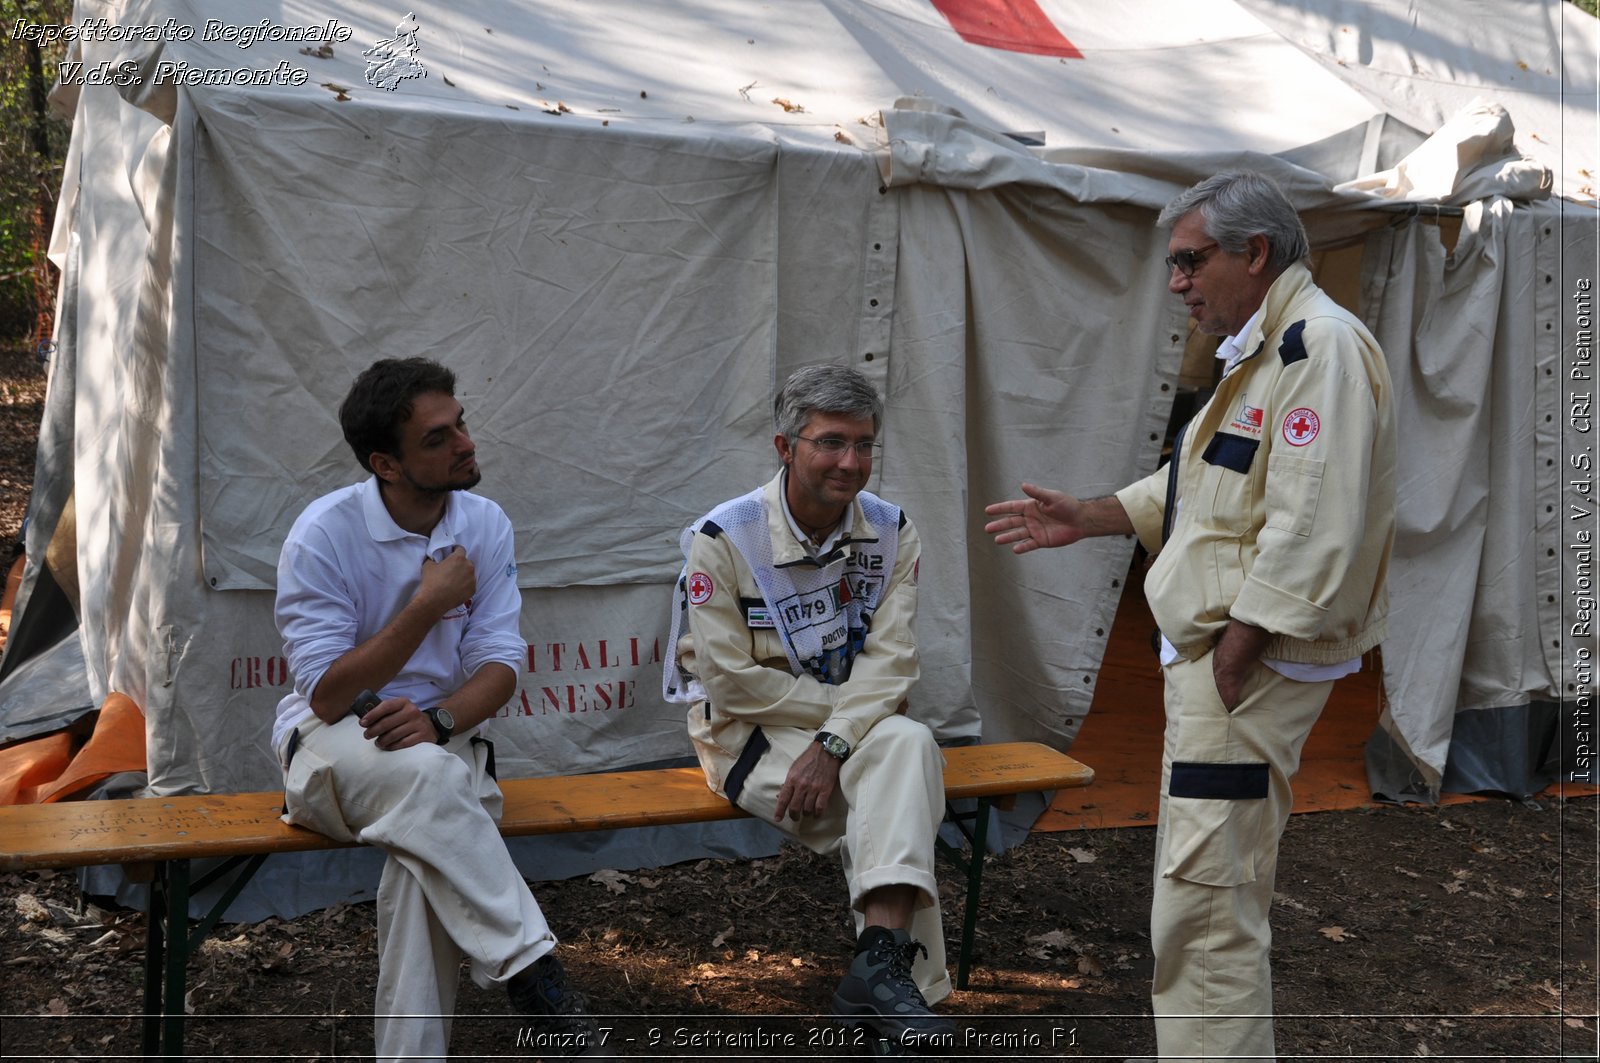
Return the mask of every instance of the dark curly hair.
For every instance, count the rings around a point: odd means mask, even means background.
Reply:
[[[386,359],[375,362],[356,378],[339,409],[339,419],[344,436],[362,467],[368,472],[373,472],[369,459],[372,453],[399,454],[400,427],[412,416],[414,398],[420,394],[436,392],[454,396],[456,379],[452,371],[429,359],[415,357],[404,359]]]

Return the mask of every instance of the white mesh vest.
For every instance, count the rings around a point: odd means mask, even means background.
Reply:
[[[863,645],[873,615],[886,593],[896,560],[901,509],[864,490],[858,496],[867,527],[856,529],[819,563],[809,558],[779,567],[773,563],[771,536],[761,487],[747,494],[725,502],[686,528],[679,541],[686,559],[693,539],[709,521],[726,535],[750,568],[765,605],[767,620],[781,638],[794,675],[810,674],[823,683],[836,685],[848,680],[853,659]],[[669,646],[663,670],[663,695],[668,701],[690,703],[707,700],[702,683],[679,667],[677,646],[687,624],[689,574],[685,565],[677,582]]]

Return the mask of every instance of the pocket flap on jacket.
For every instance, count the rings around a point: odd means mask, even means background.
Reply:
[[[1202,455],[1203,460],[1211,464],[1230,469],[1241,474],[1248,472],[1260,444],[1259,440],[1220,432],[1211,439]]]

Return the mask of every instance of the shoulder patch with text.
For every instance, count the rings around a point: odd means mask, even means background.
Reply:
[[[711,578],[707,573],[698,571],[688,575],[686,588],[688,601],[692,604],[697,606],[705,603],[710,600],[714,593],[715,588]]]
[[[1320,429],[1320,419],[1313,409],[1302,407],[1291,411],[1285,418],[1282,427],[1283,439],[1292,446],[1299,447],[1307,445],[1315,439]]]

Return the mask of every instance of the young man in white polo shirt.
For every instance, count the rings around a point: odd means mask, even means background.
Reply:
[[[501,794],[492,776],[492,748],[479,728],[512,695],[526,645],[519,633],[520,602],[510,522],[494,502],[468,492],[481,478],[451,371],[428,359],[377,361],[357,378],[340,409],[341,427],[368,479],[313,501],[294,524],[279,559],[276,617],[295,687],[280,703],[272,740],[286,771],[287,819],[335,838],[377,845],[389,854],[377,896],[379,977],[374,1017],[378,1058],[445,1058],[461,960],[467,958],[476,983],[504,985],[549,1054],[598,1055],[600,1036],[582,995],[568,989],[550,929],[498,833]]]

